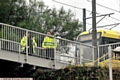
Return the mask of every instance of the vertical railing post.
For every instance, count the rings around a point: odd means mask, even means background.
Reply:
[[[100,52],[99,48],[100,46],[97,47],[98,51],[98,67],[99,65],[100,60],[99,62],[100,59],[100,55],[99,50]]]
[[[77,52],[77,44],[75,44],[75,56],[74,54],[75,58],[74,61],[77,65],[79,62],[79,56]]]
[[[82,45],[80,44],[79,48],[80,54],[79,52],[80,56],[80,64],[82,64],[83,60],[83,52]]]
[[[3,39],[4,31],[3,32],[4,28],[3,30],[3,24],[2,26],[1,33],[2,31],[1,35],[2,34],[1,38]]]
[[[81,44],[77,46],[77,51],[78,49],[77,53],[78,51],[78,60],[81,65],[81,47],[80,49],[81,45]]]
[[[1,49],[1,45],[2,47],[1,41],[2,39],[0,37],[0,51]]]
[[[95,63],[95,57],[94,59],[95,56],[94,55],[95,49],[98,47],[93,46],[92,48],[93,60],[93,66]]]
[[[4,30],[3,27],[4,29],[3,25],[1,25],[2,27],[1,32],[2,36],[1,34],[0,45],[0,51],[2,47],[3,48],[4,47],[4,43],[3,40],[2,40],[5,32],[2,30]],[[2,43],[2,44],[1,45],[1,43]]]
[[[56,58],[57,60],[56,56],[57,52],[56,54],[56,48],[58,47],[55,47],[54,50],[54,54],[52,55],[54,55],[53,59],[54,57],[54,61],[53,68],[57,67],[56,66]],[[54,39],[54,46],[57,46],[57,42],[55,36]]]
[[[108,48],[109,52],[109,76],[110,80],[113,80],[112,71],[112,50],[110,44]]]
[[[26,30],[26,56],[25,60],[27,63],[28,55],[28,47],[29,49],[28,43],[28,39],[27,34],[28,36],[28,30]]]
[[[19,43],[19,50],[18,59],[18,63],[20,61],[20,57],[21,49],[21,45]]]

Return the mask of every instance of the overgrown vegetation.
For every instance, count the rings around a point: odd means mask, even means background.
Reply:
[[[109,80],[109,69],[105,67],[89,67],[83,66],[85,67],[69,67],[64,69],[56,70],[47,70],[49,71],[45,70],[39,70],[41,69],[37,70],[37,72],[31,76],[35,77],[36,79],[43,80]],[[113,80],[120,80],[120,72],[119,72],[115,70],[113,70]]]

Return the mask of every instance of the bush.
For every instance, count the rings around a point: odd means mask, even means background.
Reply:
[[[34,75],[35,78],[39,78],[39,80],[109,80],[109,69],[105,67],[85,67],[87,66],[81,67],[76,67],[78,66],[74,67],[70,67],[70,66],[68,67],[63,69],[57,70],[47,70],[49,71],[45,70],[38,70]],[[120,72],[113,70],[113,77],[114,79],[112,80],[120,80]]]

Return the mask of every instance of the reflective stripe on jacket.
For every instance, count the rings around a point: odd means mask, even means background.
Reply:
[[[56,48],[57,46],[57,44],[54,38],[53,38],[46,36],[44,39],[43,43],[42,44],[42,48]]]
[[[26,36],[24,36],[21,40],[20,44],[21,46],[21,50],[22,52],[25,48],[27,43],[26,42]],[[36,44],[35,40],[33,36],[32,41],[33,51],[35,54],[35,48],[34,50],[35,46],[37,46],[37,42]]]

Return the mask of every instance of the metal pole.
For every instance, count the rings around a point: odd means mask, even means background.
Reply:
[[[18,62],[20,62],[20,59],[21,47],[19,43],[19,51],[18,58]]]
[[[56,47],[54,50],[54,54],[52,55],[54,55],[53,59],[54,57],[53,68],[54,70],[56,68],[56,64],[57,56]],[[57,40],[54,36],[54,44],[57,45],[56,40]]]
[[[111,50],[112,52],[110,44],[108,48],[109,52],[109,76],[110,80],[113,80],[112,71],[112,54]]]
[[[86,9],[84,7],[83,12],[83,31],[86,31]]]
[[[2,44],[1,43],[2,39],[0,39],[0,51],[1,49]]]
[[[80,60],[80,64],[82,64],[84,62],[83,57],[83,49],[81,44],[79,48],[80,54],[80,58],[79,56]]]
[[[28,36],[28,30],[26,30],[26,53],[25,62],[27,62],[28,56],[28,47],[29,49],[28,43],[28,39],[27,34]]]
[[[97,51],[97,41],[96,32],[97,34],[96,29],[96,0],[92,0],[92,42],[93,46],[95,46],[96,47],[94,51],[94,59],[96,60],[98,58]],[[97,60],[95,63],[96,67],[98,63],[97,64]]]

